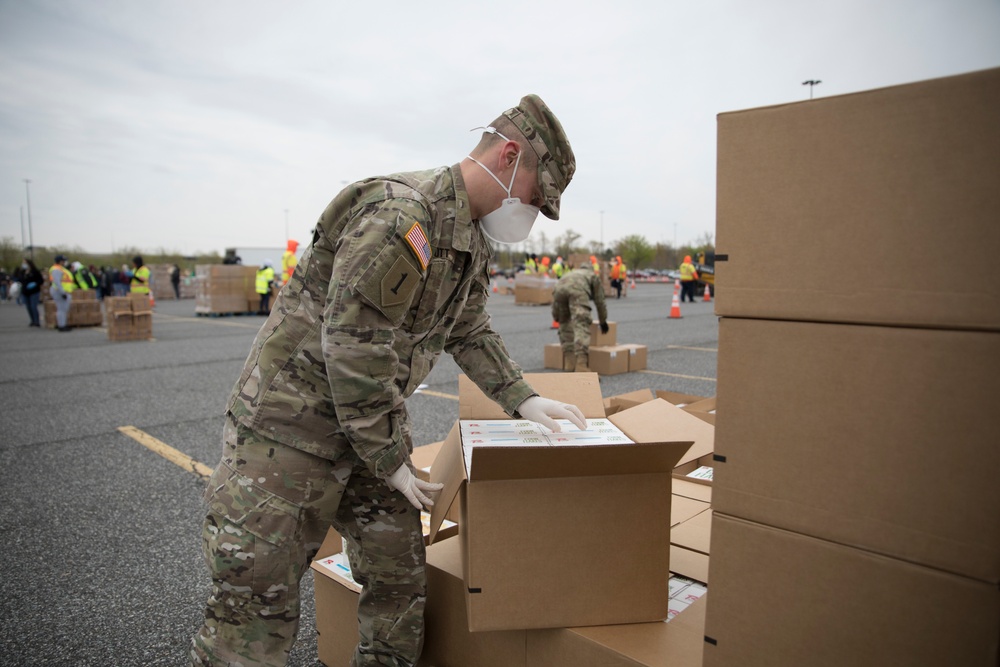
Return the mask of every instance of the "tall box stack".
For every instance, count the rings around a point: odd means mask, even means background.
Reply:
[[[255,281],[256,267],[237,265],[196,265],[197,288],[195,306],[195,313],[200,314],[242,314],[250,311],[252,303],[259,298],[255,290]]]
[[[1000,393],[1000,273],[994,260],[1000,250],[1000,123],[1000,68],[851,95],[718,116],[718,222],[716,314],[720,315],[717,436],[714,457],[711,587],[705,630],[705,667],[872,664],[996,666],[1000,657],[1000,452],[992,407]]]

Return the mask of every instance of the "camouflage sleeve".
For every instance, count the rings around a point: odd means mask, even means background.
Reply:
[[[525,399],[536,394],[527,382],[523,380],[521,367],[512,360],[499,334],[492,330],[490,317],[486,309],[489,281],[485,269],[481,275],[476,276],[461,320],[456,323],[445,346],[445,351],[452,355],[458,365],[478,386],[510,415],[519,416],[516,409]]]
[[[598,313],[599,321],[606,323],[608,315],[603,286],[600,278],[595,275],[592,278],[592,287],[593,299]]]
[[[377,477],[386,478],[408,459],[409,448],[404,431],[405,412],[402,398],[394,383],[399,360],[394,348],[395,330],[403,321],[422,276],[421,265],[402,240],[399,229],[410,229],[423,215],[423,210],[413,200],[389,200],[362,212],[333,243],[334,258],[322,330],[322,347],[337,419],[355,451]]]

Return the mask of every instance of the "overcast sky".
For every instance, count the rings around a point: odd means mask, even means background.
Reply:
[[[816,99],[1000,66],[1000,0],[779,0],[456,1],[394,2],[182,0],[0,0],[0,235],[20,244],[28,215],[25,179],[30,179],[31,226],[35,245],[103,252],[125,246],[154,251],[209,252],[232,246],[283,246],[287,234],[305,241],[317,217],[344,183],[367,176],[453,164],[465,156],[480,136],[469,129],[486,124],[529,92],[540,94],[562,121],[577,156],[578,172],[563,198],[561,221],[538,218],[531,239],[554,238],[569,229],[605,245],[632,233],[654,242],[685,244],[715,233],[716,115],[722,112],[809,100],[808,79],[818,79]]]

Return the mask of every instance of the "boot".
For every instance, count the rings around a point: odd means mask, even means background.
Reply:
[[[573,372],[576,368],[577,361],[576,357],[572,354],[563,354],[563,370],[569,372]]]
[[[591,369],[588,367],[589,355],[590,354],[584,353],[577,355],[575,361],[575,372],[590,372]]]

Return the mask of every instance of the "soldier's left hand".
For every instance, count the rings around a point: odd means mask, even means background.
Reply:
[[[539,396],[533,396],[522,402],[517,410],[522,417],[539,423],[557,434],[561,429],[555,419],[568,419],[581,430],[586,430],[586,420],[582,413],[577,406],[549,399]]]
[[[442,484],[427,482],[414,476],[410,469],[408,464],[404,463],[391,475],[386,479],[386,483],[392,488],[400,492],[418,509],[433,507],[434,502],[427,494],[439,491],[443,488]]]

